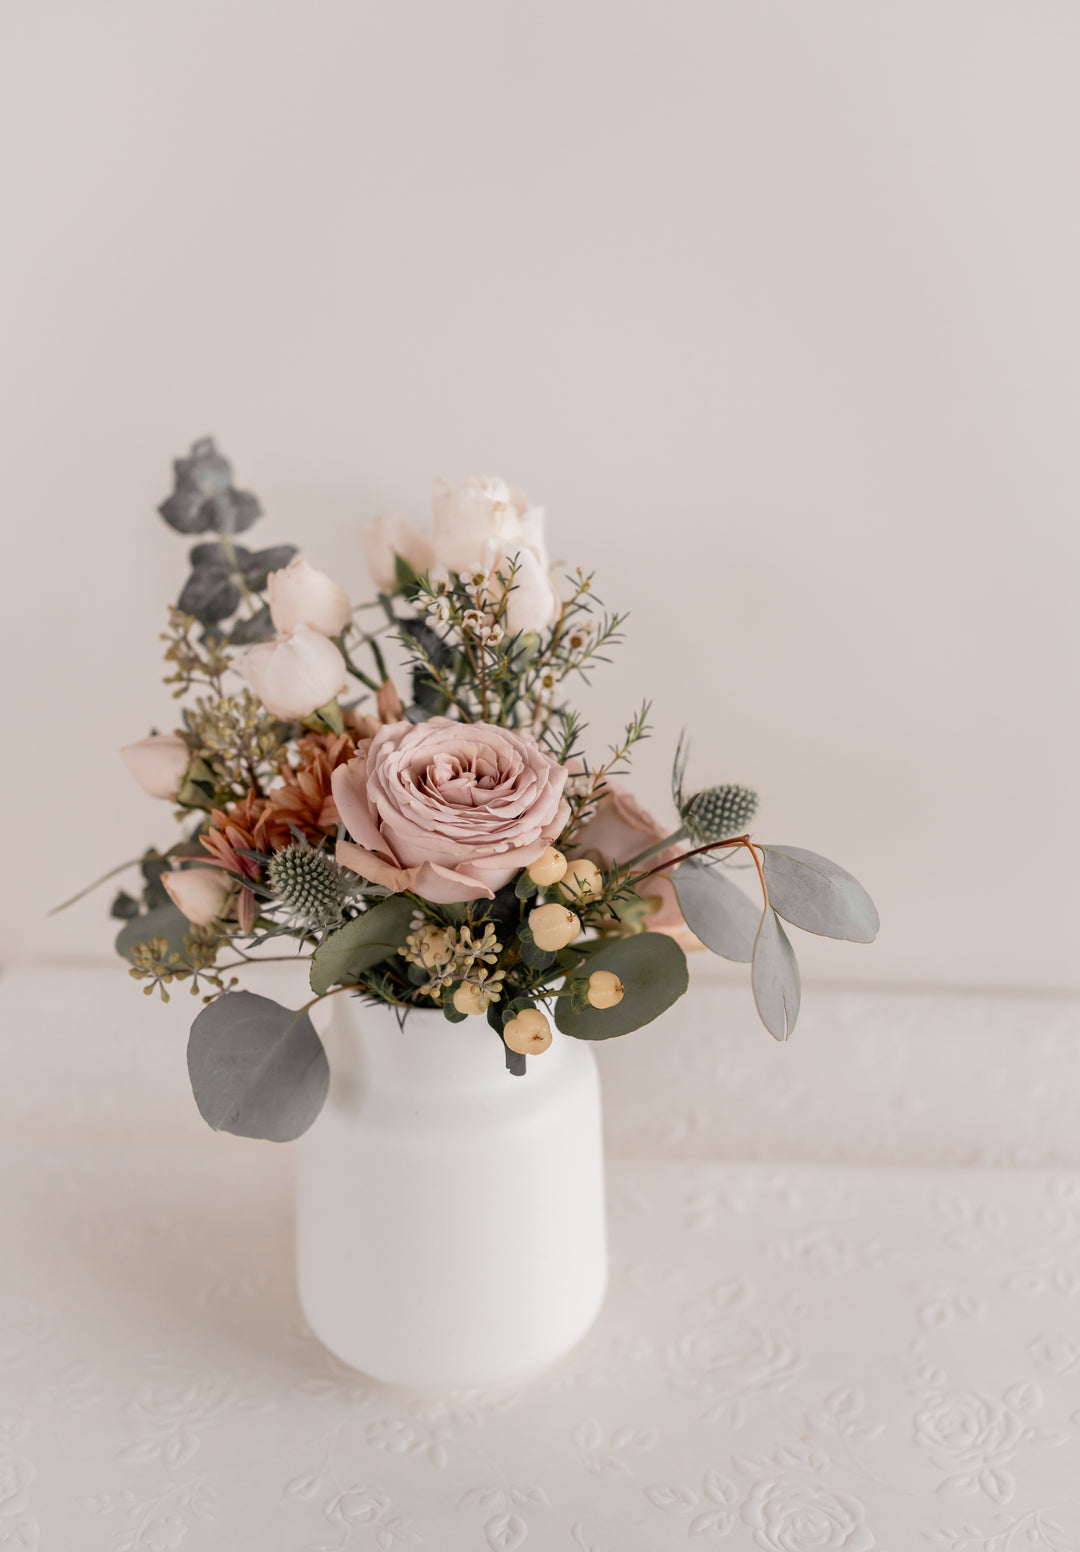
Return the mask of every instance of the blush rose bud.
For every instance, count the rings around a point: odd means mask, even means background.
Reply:
[[[624,986],[614,973],[606,971],[594,971],[589,977],[587,998],[591,1006],[600,1009],[615,1007],[624,998]]]
[[[391,594],[397,589],[397,575],[395,558],[398,554],[420,577],[432,569],[437,558],[431,543],[401,516],[383,516],[376,519],[365,531],[364,537],[368,571],[380,592]]]
[[[270,573],[267,586],[272,620],[279,634],[290,634],[301,624],[327,637],[339,636],[352,619],[352,606],[347,595],[329,576],[313,567],[303,557],[296,557],[288,566]]]
[[[546,1016],[538,1009],[528,1008],[520,1012],[503,1027],[503,1039],[508,1049],[521,1055],[537,1055],[548,1048],[552,1041],[552,1032]]]
[[[562,887],[578,898],[589,900],[597,899],[603,892],[603,878],[600,868],[593,862],[587,859],[577,859],[569,864],[566,874],[562,882]]]
[[[580,930],[580,919],[571,911],[558,903],[550,903],[532,910],[529,915],[528,924],[537,948],[546,952],[556,952],[567,946],[575,940]]]
[[[567,870],[567,862],[565,856],[553,846],[549,846],[526,870],[532,881],[540,887],[554,885],[563,878]]]
[[[208,866],[163,873],[161,879],[162,885],[175,905],[192,924],[202,926],[208,925],[218,917],[230,892],[230,880],[221,870]]]
[[[346,667],[339,649],[325,636],[305,625],[298,625],[293,633],[274,642],[252,646],[236,660],[235,666],[267,710],[286,721],[302,720],[333,699],[346,685]]]
[[[121,756],[130,772],[149,795],[161,799],[173,799],[180,790],[191,757],[186,742],[176,734],[154,734],[121,749]]]

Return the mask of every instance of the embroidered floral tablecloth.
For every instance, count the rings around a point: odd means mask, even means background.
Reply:
[[[911,1552],[922,1546],[983,1552],[1080,1549],[1080,1175],[1074,1169],[959,1169],[913,1160],[898,1166],[671,1157],[672,1139],[630,1148],[629,1097],[614,1076],[610,1184],[613,1286],[600,1322],[566,1361],[516,1390],[434,1396],[387,1389],[337,1365],[305,1330],[292,1288],[290,1152],[169,1125],[164,1100],[156,1128],[119,1126],[118,1090],[133,1100],[156,1075],[132,1071],[122,1030],[107,1090],[49,1120],[13,1099],[17,1071],[6,1065],[0,1258],[0,1548],[34,1552],[388,1552],[392,1549],[664,1552],[709,1545],[774,1552]],[[83,1041],[106,1048],[87,997]],[[65,1049],[73,1066],[82,1059],[74,1026]]]

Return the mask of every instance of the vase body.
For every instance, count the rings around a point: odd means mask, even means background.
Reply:
[[[518,1381],[560,1357],[584,1334],[601,1308],[607,1277],[600,1095],[595,1060],[590,1046],[554,1031],[552,1045],[519,1078],[507,1073],[501,1041],[482,1016],[453,1025],[436,1012],[412,1013],[401,1029],[392,1011],[341,995],[330,1000],[323,1031],[333,1077],[324,1111],[298,1144],[297,1264],[300,1301],[311,1328],[342,1361],[386,1382],[426,1388],[484,1388]]]

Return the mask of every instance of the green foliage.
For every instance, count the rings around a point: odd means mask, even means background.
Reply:
[[[867,944],[875,939],[880,924],[877,911],[869,895],[853,876],[828,859],[800,848],[770,845],[762,848],[764,853],[763,870],[771,904],[777,913],[792,924],[814,934]]]
[[[414,902],[404,895],[394,895],[369,908],[330,936],[316,950],[312,960],[310,978],[312,991],[324,995],[332,986],[356,984],[368,970],[399,950],[405,943],[416,908]]]
[[[672,873],[672,880],[687,926],[711,951],[733,962],[749,963],[753,957],[754,945],[760,923],[761,907],[728,878],[719,865],[707,865],[698,858],[683,863]]]
[[[767,906],[763,913],[754,947],[752,967],[752,987],[758,1011],[767,1029],[779,1041],[786,1041],[794,1028],[800,1007],[801,987],[798,967],[793,948],[774,910]]]
[[[289,1010],[269,999],[246,992],[230,992],[210,1003],[194,1021],[189,1038],[187,1057],[193,1092],[201,1115],[214,1130],[224,1130],[240,1136],[280,1142],[294,1140],[312,1124],[324,1104],[329,1084],[329,1068],[325,1051],[306,1013]]]
[[[231,465],[217,450],[212,438],[204,438],[193,444],[187,457],[174,461],[174,490],[157,509],[166,522],[177,531],[186,534],[210,531],[226,534],[240,532],[252,526],[262,511],[255,496],[233,487]]]
[[[560,997],[556,1005],[556,1022],[563,1032],[576,1038],[598,1040],[623,1035],[653,1021],[684,994],[688,985],[688,971],[685,954],[672,938],[662,933],[646,933],[638,936],[610,941],[588,956],[587,973],[603,970],[613,972],[624,985],[624,997],[616,1006],[606,1009],[588,1007],[576,1011],[571,999]]]
[[[518,876],[514,889],[515,894],[517,899],[523,901],[530,899],[538,893],[538,886],[526,870]]]

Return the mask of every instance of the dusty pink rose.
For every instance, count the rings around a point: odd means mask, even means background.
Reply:
[[[436,717],[418,725],[403,720],[384,727],[349,762],[333,771],[332,793],[352,840],[337,843],[337,860],[370,881],[398,893],[408,889],[437,904],[488,898],[539,856],[566,825],[570,811],[563,794],[567,773],[526,732]]]
[[[617,863],[625,863],[670,833],[643,807],[623,784],[609,778],[593,816],[575,835],[572,856],[587,856],[607,870]],[[686,952],[703,948],[704,944],[687,928],[670,876],[655,874],[641,884],[639,892],[643,897],[659,899],[658,909],[644,919],[647,929],[664,932],[673,937]],[[687,849],[677,844],[652,855],[641,866],[651,868],[672,861]]]

